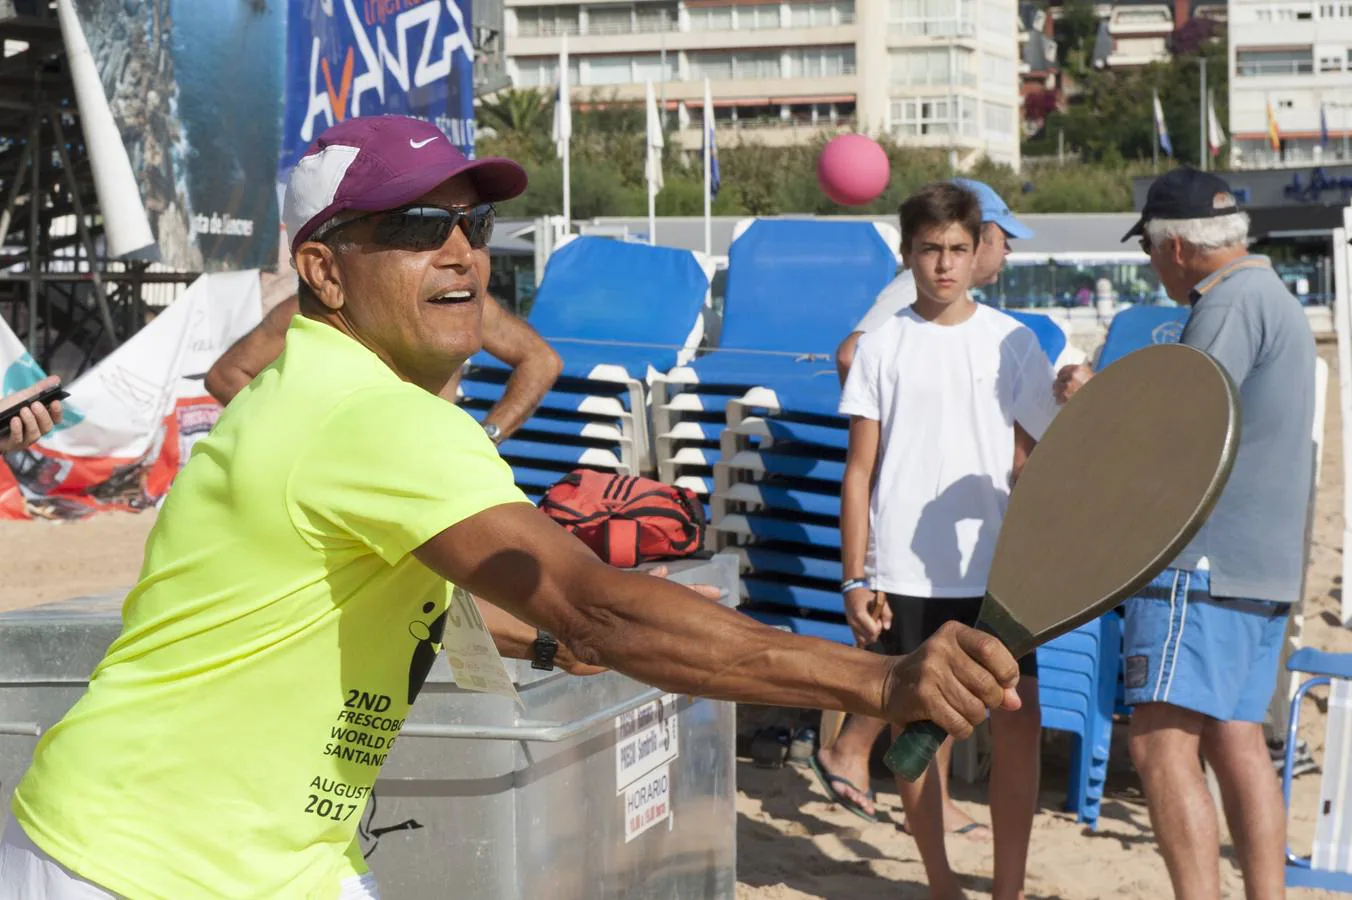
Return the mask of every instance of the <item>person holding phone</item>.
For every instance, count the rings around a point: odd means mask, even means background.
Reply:
[[[26,449],[51,432],[62,420],[62,408],[61,399],[67,395],[60,389],[61,381],[58,376],[49,376],[31,386],[0,399],[0,453],[8,453]]]

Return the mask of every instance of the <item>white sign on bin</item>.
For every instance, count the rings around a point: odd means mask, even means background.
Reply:
[[[671,812],[670,797],[671,793],[670,766],[664,764],[629,786],[624,792],[625,814],[625,839],[626,843],[661,822],[669,819]]]
[[[665,765],[677,757],[679,744],[678,722],[675,695],[666,694],[658,700],[647,703],[615,718],[616,742],[616,781],[618,793],[659,766]]]

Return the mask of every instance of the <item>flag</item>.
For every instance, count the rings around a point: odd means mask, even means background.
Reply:
[[[1320,147],[1327,147],[1329,140],[1329,133],[1324,104],[1321,99],[1320,108]]]
[[[1280,140],[1280,134],[1275,114],[1269,97],[1266,106],[1267,124],[1268,132],[1269,146],[1274,152],[1279,151],[1281,147]]]
[[[654,197],[662,190],[664,183],[661,161],[662,151],[664,144],[663,130],[652,83],[647,81],[647,135],[646,140],[647,150],[645,172],[650,197]]]
[[[1226,142],[1226,136],[1220,124],[1214,101],[1214,95],[1209,90],[1208,95],[1208,143],[1210,155],[1214,157],[1219,155],[1221,148]]]
[[[1157,93],[1152,91],[1156,134],[1159,147],[1171,158],[1173,154],[1171,143],[1165,122],[1163,110]]]
[[[569,78],[569,65],[567,45],[567,35],[562,40],[559,58],[559,71],[553,118],[552,137],[556,145],[557,156],[561,159],[567,155],[570,143],[572,126],[571,117],[571,104]]]
[[[715,122],[709,81],[706,77],[704,87],[705,91],[704,96],[703,119],[704,138],[708,152],[709,182],[709,195],[711,199],[717,197],[721,184],[715,134]]]

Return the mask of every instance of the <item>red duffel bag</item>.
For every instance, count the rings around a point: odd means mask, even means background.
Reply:
[[[539,503],[541,510],[583,541],[602,559],[615,566],[628,568],[644,562],[690,556],[702,550],[705,528],[703,505],[692,491],[639,476],[629,476],[578,469],[551,486]]]

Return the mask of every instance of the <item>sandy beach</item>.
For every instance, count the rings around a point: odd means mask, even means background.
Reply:
[[[791,766],[765,771],[742,759],[738,769],[738,900],[909,900],[926,896],[922,869],[912,841],[897,825],[902,816],[895,787],[882,778],[875,781],[884,822],[869,824],[830,804],[808,771]],[[1117,726],[1102,817],[1097,832],[1089,832],[1062,809],[1068,744],[1063,735],[1045,733],[1041,803],[1033,833],[1028,898],[1068,900],[1099,898],[1164,898],[1171,895],[1165,868],[1157,853],[1144,802],[1124,745],[1125,725]],[[144,540],[155,520],[153,514],[104,513],[76,522],[0,522],[0,611],[126,587],[136,580]],[[1331,366],[1322,471],[1304,610],[1304,644],[1334,651],[1352,653],[1352,632],[1340,626],[1343,482],[1341,430],[1334,345],[1327,343],[1319,351]],[[989,898],[990,844],[956,836],[949,843],[950,855],[972,898]],[[1299,851],[1309,849],[1320,776],[1315,772],[1298,778],[1291,841]],[[958,803],[977,821],[990,822],[982,788],[953,780]],[[1302,735],[1319,761],[1323,755],[1323,714],[1307,703]],[[1242,881],[1226,836],[1222,865],[1223,896],[1243,897]],[[1324,892],[1295,891],[1295,898],[1333,898]]]

